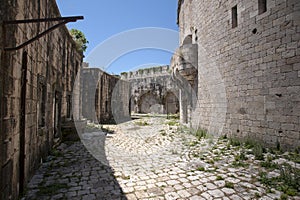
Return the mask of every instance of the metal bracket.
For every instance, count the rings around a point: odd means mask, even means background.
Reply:
[[[81,20],[85,18],[82,16],[74,16],[72,17],[66,17],[50,18],[38,19],[18,20],[7,21],[3,21],[3,25],[4,37],[6,34],[6,27],[4,27],[8,25],[21,24],[34,23],[49,22],[58,21],[59,23],[51,27],[44,31],[45,32],[40,33],[31,39],[15,47],[10,47],[4,48],[4,51],[13,51],[18,50],[30,44],[36,40],[51,32],[61,26],[69,22],[76,22],[77,20]],[[7,38],[4,38],[4,43],[6,39]]]

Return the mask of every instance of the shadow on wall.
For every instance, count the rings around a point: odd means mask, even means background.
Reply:
[[[162,114],[177,114],[179,111],[179,101],[175,94],[173,92],[169,91],[162,97],[154,92],[149,91],[139,97],[140,98],[132,98],[134,97],[130,98],[135,100],[130,104],[131,108],[131,110],[135,113],[140,113],[145,114],[149,113]]]

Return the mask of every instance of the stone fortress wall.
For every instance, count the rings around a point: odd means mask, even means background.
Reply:
[[[84,67],[82,69],[81,83],[82,105],[82,113],[83,117],[91,121],[98,123],[105,123],[110,122],[114,120],[118,123],[129,120],[130,118],[129,108],[130,88],[130,83],[124,80],[122,80],[117,76],[109,74],[105,72],[99,68],[93,68],[89,67],[88,63],[84,63]]]
[[[76,49],[76,45],[65,26],[59,28],[19,50],[11,51],[4,51],[4,47],[15,47],[32,38],[58,22],[48,22],[46,23],[32,23],[9,25],[5,26],[6,30],[3,29],[4,26],[0,26],[0,51],[1,55],[0,76],[0,105],[1,109],[0,116],[0,199],[6,200],[17,199],[20,192],[22,192],[31,176],[42,160],[50,151],[55,142],[61,138],[61,126],[70,120],[74,117],[78,118],[81,115],[79,110],[72,109],[72,103],[79,106],[80,102],[72,102],[72,96],[74,81],[80,70],[82,61],[83,54]],[[1,22],[5,20],[15,20],[49,18],[61,17],[57,6],[55,0],[33,0],[29,1],[19,0],[12,1],[2,1],[0,5],[0,18]],[[72,116],[73,110],[77,116]]]
[[[159,66],[150,68],[140,69],[136,71],[126,72],[121,73],[121,79],[129,81],[131,85],[131,89],[130,94],[131,94],[130,103],[130,110],[135,113],[151,113],[170,114],[174,114],[179,112],[178,92],[178,88],[176,84],[173,80],[171,76],[171,70],[169,66]]]
[[[300,146],[300,30],[300,0],[220,0],[216,1],[204,0],[178,0],[178,22],[180,33],[180,46],[172,59],[173,74],[179,80],[183,78],[189,81],[192,89],[197,95],[197,102],[193,104],[182,101],[187,94],[181,90],[181,113],[185,113],[180,120],[186,123],[205,129],[212,134],[225,134],[235,137],[246,138],[248,137],[262,141],[269,146],[279,145],[283,148],[295,148]]]

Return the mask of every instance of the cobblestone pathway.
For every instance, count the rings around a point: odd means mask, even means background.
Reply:
[[[145,118],[121,124],[117,126],[104,126],[108,130],[114,130],[114,133],[107,135],[100,131],[90,131],[81,135],[82,142],[77,142],[68,145],[62,144],[48,159],[40,168],[32,179],[28,187],[28,191],[24,199],[109,199],[191,199],[195,200],[210,199],[300,199],[298,186],[299,182],[299,154],[283,154],[257,153],[260,149],[243,147],[238,141],[230,141],[226,139],[198,139],[184,128],[180,128],[175,120],[168,120],[161,118]],[[283,172],[290,173],[289,182],[294,188],[288,185],[284,189],[277,186],[286,185],[282,177]],[[258,155],[263,155],[264,161],[259,160]],[[263,185],[262,182],[269,183],[269,186]]]

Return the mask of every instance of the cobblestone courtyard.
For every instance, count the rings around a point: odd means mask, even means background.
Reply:
[[[221,138],[216,139],[210,136],[200,139],[201,136],[205,136],[205,132],[197,132],[193,134],[186,128],[179,125],[175,119],[169,120],[158,117],[145,117],[118,125],[107,125],[103,127],[106,133],[97,130],[97,126],[89,125],[89,129],[81,136],[81,141],[62,143],[42,165],[32,179],[28,186],[27,193],[23,199],[29,200],[38,199],[160,199],[237,199],[300,199],[299,192],[299,153],[280,153],[276,151],[269,152],[249,141],[243,144],[236,140]]]

